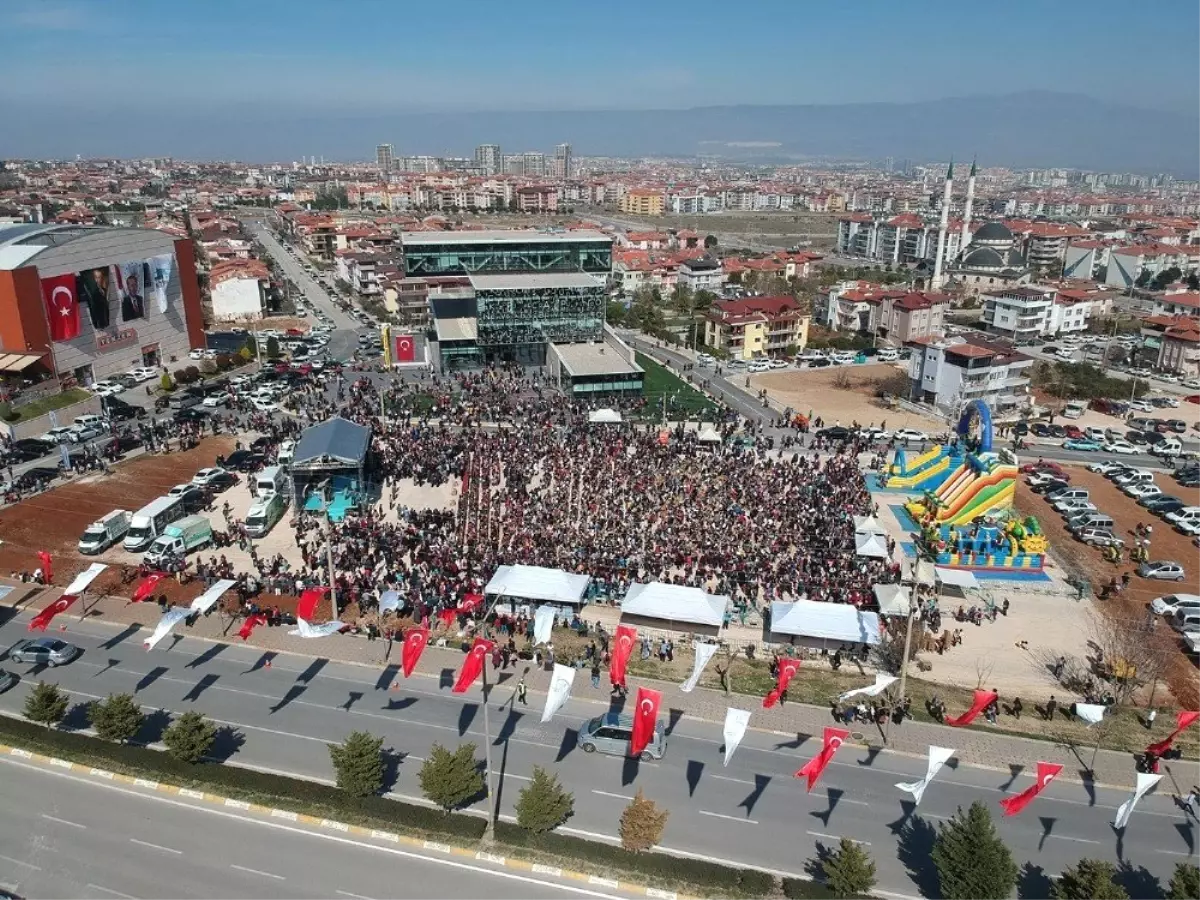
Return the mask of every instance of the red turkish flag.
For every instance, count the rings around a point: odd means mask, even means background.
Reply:
[[[612,651],[610,667],[610,679],[612,684],[624,686],[626,682],[626,664],[631,655],[637,639],[637,633],[636,628],[626,625],[618,625]]]
[[[311,622],[314,617],[318,603],[323,599],[325,592],[325,588],[312,588],[304,590],[298,600],[296,615],[298,619],[303,619]]]
[[[796,772],[794,777],[807,776],[807,791],[811,792],[824,770],[849,734],[848,730],[826,727],[823,734],[823,745],[821,751]]]
[[[42,550],[37,553],[43,572],[43,577],[46,584],[52,583],[52,558],[48,551]]]
[[[410,677],[428,643],[430,632],[428,628],[413,628],[405,635],[402,647],[402,662],[404,677]]]
[[[1063,768],[1062,764],[1054,764],[1038,761],[1037,766],[1037,776],[1035,784],[1019,794],[1004,798],[999,801],[1004,810],[1004,816],[1013,816],[1018,814],[1033,801]]]
[[[995,691],[978,690],[974,691],[974,701],[972,707],[966,712],[958,717],[945,719],[945,724],[956,727],[961,727],[970,724],[989,704],[998,699],[998,695]]]
[[[655,690],[639,687],[637,692],[632,735],[630,743],[630,755],[636,757],[640,755],[653,737],[655,732],[661,701],[661,693]]]
[[[482,605],[484,598],[482,594],[474,593],[466,593],[458,605],[455,612],[466,615],[470,615],[478,608]]]
[[[763,708],[770,708],[777,702],[800,667],[800,660],[784,657],[779,660],[777,675],[777,686],[763,699]]]
[[[159,582],[166,577],[165,573],[157,572],[147,575],[137,587],[130,601],[136,603],[147,600]]]
[[[452,689],[452,693],[465,693],[480,675],[484,668],[485,663],[495,646],[494,642],[477,637],[462,666],[457,681]]]
[[[51,340],[57,342],[69,341],[79,336],[81,332],[81,317],[76,290],[76,278],[74,274],[70,274],[42,279],[41,286],[49,324]]]
[[[246,618],[238,633],[239,637],[244,641],[249,639],[255,629],[260,626],[267,624],[268,620],[267,616],[263,614],[255,614]]]
[[[1161,741],[1150,745],[1146,749],[1146,753],[1161,756],[1171,749],[1174,739],[1194,723],[1200,719],[1200,712],[1194,711],[1182,711],[1177,714],[1177,727],[1168,737]]]
[[[59,614],[65,611],[79,599],[77,595],[64,594],[60,598],[37,614],[29,623],[28,630],[33,631],[45,631],[50,622]]]
[[[396,362],[415,362],[415,343],[412,335],[401,335],[395,337],[395,358]]]

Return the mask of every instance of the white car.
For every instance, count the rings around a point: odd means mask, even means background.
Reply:
[[[61,444],[62,443],[71,442],[75,433],[75,428],[67,426],[60,426],[49,429],[46,433],[38,436],[38,440],[49,443]]]
[[[1087,470],[1094,473],[1105,475],[1113,471],[1122,470],[1126,468],[1125,464],[1109,461],[1094,463],[1087,466]]]
[[[771,369],[786,369],[789,365],[786,360],[778,359],[772,359],[767,362]]]
[[[260,412],[271,412],[278,409],[278,405],[270,400],[260,398],[256,398],[252,401],[256,410]]]
[[[124,385],[114,380],[108,379],[96,382],[92,386],[92,390],[102,396],[110,396],[121,393],[126,389]]]
[[[187,492],[194,489],[197,485],[190,483],[176,484],[167,492],[167,496],[172,497],[177,497],[181,496]]]
[[[238,375],[230,379],[230,384],[236,387],[248,383],[250,380],[246,375]]]
[[[1107,442],[1103,446],[1104,452],[1128,455],[1138,454],[1139,450],[1132,444],[1123,440],[1115,440]]]
[[[896,429],[894,435],[895,439],[901,441],[926,441],[929,439],[926,433],[915,429],[907,428]]]
[[[1200,390],[1200,380],[1196,379],[1189,379],[1181,382],[1182,387],[1194,390]]]
[[[1075,499],[1057,501],[1053,504],[1054,508],[1062,515],[1068,518],[1085,513],[1093,513],[1098,511],[1097,507],[1088,500]]]
[[[210,409],[224,406],[228,404],[229,398],[227,394],[223,393],[217,393],[206,396],[202,401],[202,406]]]
[[[1129,409],[1145,412],[1151,412],[1155,411],[1155,407],[1147,401],[1141,400],[1132,400],[1129,405]]]
[[[194,360],[201,360],[205,358],[204,355],[205,351],[202,349],[194,349],[189,352],[189,359]]]
[[[128,372],[129,376],[139,383],[142,383],[154,379],[157,375],[157,371],[152,367],[135,367]]]
[[[760,373],[769,371],[771,368],[770,364],[764,360],[756,360],[749,363],[748,371],[752,373]]]
[[[1150,604],[1151,610],[1157,614],[1169,616],[1180,610],[1186,610],[1190,612],[1200,612],[1200,595],[1190,594],[1172,594],[1154,599]]]
[[[1137,500],[1147,497],[1160,495],[1163,493],[1160,487],[1151,482],[1131,485],[1122,488],[1123,493]]]
[[[224,476],[227,471],[220,467],[209,467],[200,469],[194,476],[192,480],[192,484],[198,486],[208,486]]]

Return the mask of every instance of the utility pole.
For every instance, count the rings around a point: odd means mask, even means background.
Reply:
[[[494,825],[496,818],[496,792],[494,786],[494,776],[492,763],[490,721],[488,710],[489,704],[489,689],[487,672],[489,660],[485,659],[482,666],[483,720],[485,735],[485,762],[487,779],[488,817],[482,842],[488,846],[494,842]],[[497,596],[480,622],[486,623],[505,594],[502,590]]]
[[[915,598],[910,595],[909,602],[909,609],[903,654],[900,666],[900,678],[899,699],[902,704],[905,695],[909,654],[911,649],[911,640],[915,614],[917,603]],[[889,742],[891,728],[893,716],[889,716],[884,735],[885,744]]]

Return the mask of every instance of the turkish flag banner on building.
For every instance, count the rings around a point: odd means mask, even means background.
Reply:
[[[166,575],[160,572],[156,572],[147,576],[137,587],[130,601],[136,603],[142,602],[148,599],[156,586]]]
[[[267,624],[268,620],[267,615],[259,613],[248,616],[237,633],[243,641],[247,641],[257,627]]]
[[[1192,711],[1182,711],[1177,714],[1177,725],[1174,731],[1162,741],[1149,745],[1146,749],[1146,753],[1162,757],[1172,746],[1175,738],[1194,723],[1200,719],[1200,712]]]
[[[787,689],[788,685],[800,667],[800,661],[792,658],[782,658],[778,661],[777,680],[777,686],[763,699],[763,708],[772,708]]]
[[[42,550],[37,553],[43,572],[43,579],[46,584],[52,583],[52,558],[48,551]]]
[[[51,340],[57,342],[68,341],[78,337],[81,332],[81,318],[76,290],[76,278],[73,273],[50,278],[42,279],[41,286],[49,324]]]
[[[616,632],[612,653],[610,667],[610,679],[612,684],[624,686],[626,682],[626,665],[637,639],[636,628],[626,625],[619,625]]]
[[[849,734],[848,730],[826,727],[823,734],[823,741],[822,750],[795,773],[795,777],[805,776],[807,780],[807,791],[811,792],[824,770]]]
[[[1033,801],[1063,768],[1062,764],[1054,764],[1038,761],[1037,766],[1037,777],[1034,785],[1019,794],[1004,798],[999,802],[1005,811],[1004,816],[1013,816],[1018,814]]]
[[[639,687],[637,692],[632,735],[630,743],[630,756],[639,757],[654,736],[661,702],[661,693],[656,690]]]
[[[410,677],[428,643],[430,632],[428,628],[415,628],[409,630],[404,637],[402,647],[402,661],[403,673],[406,678]]]
[[[77,595],[64,594],[60,598],[37,614],[29,623],[28,630],[33,631],[45,631],[50,622],[59,614],[64,612],[79,599]]]
[[[465,693],[483,671],[485,663],[495,646],[494,642],[477,637],[463,664],[456,682],[452,690],[453,693]]]
[[[998,699],[998,695],[995,691],[977,690],[974,693],[974,701],[972,707],[966,712],[958,717],[945,719],[945,724],[956,727],[968,726],[989,704]]]
[[[411,362],[415,362],[415,343],[412,335],[401,335],[394,338],[395,344],[395,352],[394,356],[397,363]]]

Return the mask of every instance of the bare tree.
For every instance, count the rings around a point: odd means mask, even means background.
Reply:
[[[977,657],[975,663],[975,669],[977,677],[975,689],[979,690],[983,688],[984,683],[990,680],[994,667],[994,662],[990,661],[986,661],[981,657]]]
[[[1089,631],[1091,638],[1090,645],[1094,652],[1089,661],[1094,675],[1107,685],[1118,705],[1129,704],[1138,688],[1146,685],[1156,685],[1177,653],[1173,638],[1159,619],[1121,618],[1099,615],[1093,617]]]

